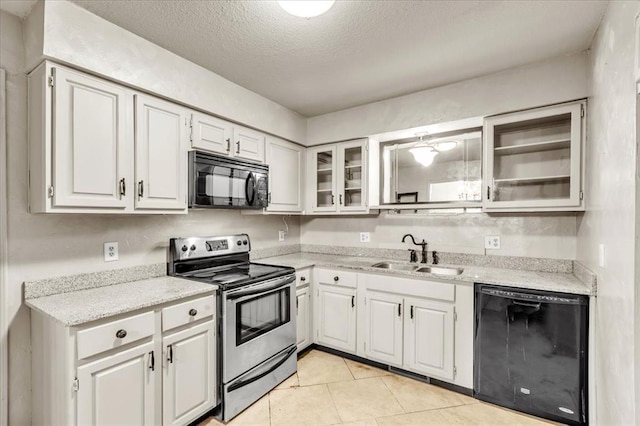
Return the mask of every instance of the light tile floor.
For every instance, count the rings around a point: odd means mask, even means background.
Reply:
[[[298,372],[292,376],[232,420],[229,425],[346,425],[361,426],[396,425],[548,425],[554,423],[491,405],[463,395],[317,350],[312,350],[298,360]],[[198,426],[217,426],[221,424],[211,417]]]

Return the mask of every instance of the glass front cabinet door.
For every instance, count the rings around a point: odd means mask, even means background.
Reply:
[[[585,138],[585,123],[586,101],[580,101],[519,112],[487,117],[484,124],[484,157],[485,161],[483,205],[484,211],[575,211],[584,210],[583,195],[583,146]]]
[[[366,193],[366,139],[323,146],[308,150],[311,168],[310,174],[312,205],[310,209],[314,212],[367,212]]]

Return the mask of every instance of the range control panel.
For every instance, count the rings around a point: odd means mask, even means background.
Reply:
[[[238,234],[229,236],[200,237],[184,238],[172,238],[170,241],[170,248],[173,259],[178,260],[193,259],[218,256],[231,254],[248,253],[251,249],[250,240],[248,234]]]

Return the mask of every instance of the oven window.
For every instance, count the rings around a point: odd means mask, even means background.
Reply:
[[[254,297],[236,304],[236,346],[243,344],[280,326],[290,321],[290,287]]]

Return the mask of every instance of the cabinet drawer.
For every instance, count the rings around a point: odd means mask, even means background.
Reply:
[[[311,283],[311,270],[309,269],[305,269],[297,271],[296,272],[296,287],[300,287],[308,285]]]
[[[77,341],[78,359],[83,359],[102,352],[128,344],[155,334],[154,313],[151,311],[111,322],[105,324],[81,330],[77,332]]]
[[[338,270],[320,269],[316,269],[314,273],[318,282],[324,284],[332,284],[344,287],[357,288],[357,273]]]
[[[192,300],[168,307],[162,309],[162,332],[212,316],[215,311],[215,298],[211,296],[204,297]]]

